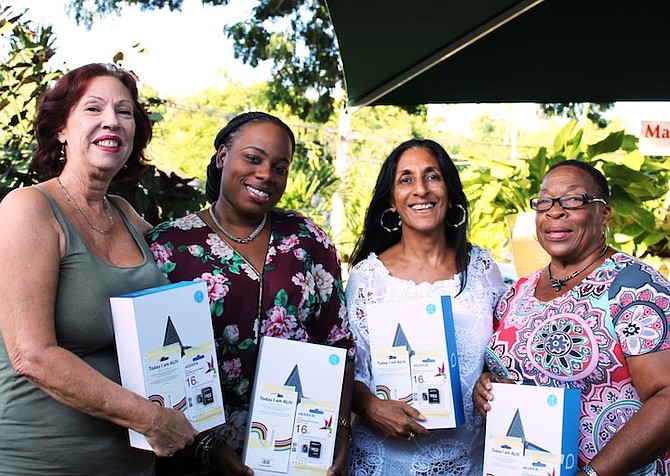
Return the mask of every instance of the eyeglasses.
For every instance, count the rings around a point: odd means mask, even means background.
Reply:
[[[568,210],[577,209],[590,203],[599,202],[607,204],[605,199],[591,195],[585,194],[569,194],[557,198],[539,197],[530,199],[530,207],[535,210],[542,212],[550,210],[556,202],[564,209]]]

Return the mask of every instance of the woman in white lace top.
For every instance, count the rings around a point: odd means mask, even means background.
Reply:
[[[346,291],[350,322],[356,345],[353,408],[357,416],[353,424],[353,441],[350,458],[350,474],[356,476],[437,475],[478,476],[482,474],[483,444],[483,421],[471,402],[472,390],[482,371],[484,350],[492,331],[492,316],[495,306],[505,287],[500,271],[488,252],[468,243],[467,203],[456,167],[444,149],[434,141],[412,139],[398,146],[383,163],[366,217],[363,233],[352,255],[352,267]],[[421,425],[423,416],[412,406],[396,400],[383,400],[375,396],[366,313],[366,304],[388,302],[442,295],[451,295],[458,353],[465,423],[454,429],[429,431]]]

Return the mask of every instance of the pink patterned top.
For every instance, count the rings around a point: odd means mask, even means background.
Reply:
[[[547,302],[538,301],[534,296],[541,270],[519,280],[503,297],[496,310],[496,328],[486,351],[486,365],[495,374],[529,384],[581,389],[582,395],[579,447],[580,466],[588,463],[609,440],[616,431],[626,423],[642,404],[631,379],[626,357],[670,349],[670,283],[657,271],[627,254],[617,252],[570,291]],[[670,453],[637,471],[635,475],[653,476],[670,474]]]
[[[219,431],[233,449],[240,449],[243,443],[249,403],[256,365],[259,336],[265,335],[338,346],[351,349],[353,344],[349,331],[339,259],[335,247],[324,231],[310,220],[294,212],[272,210],[269,219],[272,229],[264,267],[260,274],[199,217],[194,214],[158,225],[147,234],[150,246],[161,270],[172,282],[187,280],[202,280],[208,284],[211,313],[221,372],[227,424]]]

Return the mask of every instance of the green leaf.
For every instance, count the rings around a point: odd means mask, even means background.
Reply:
[[[212,315],[216,316],[220,316],[219,317],[223,315],[224,308],[224,304],[222,300],[217,300],[213,302],[212,302],[210,306],[210,310]]]
[[[628,167],[633,170],[641,171],[646,161],[646,157],[638,150],[635,150],[625,155],[622,161],[622,164]]]
[[[282,290],[279,290],[275,297],[274,301],[274,305],[280,307],[285,308],[288,302],[288,294],[285,289],[280,289]]]
[[[291,315],[297,318],[299,314],[298,307],[295,305],[290,305],[286,307],[287,314],[290,315]]]
[[[570,121],[557,135],[554,141],[553,147],[556,152],[565,150],[570,139],[573,136],[574,130],[577,124],[576,121]]]
[[[164,263],[161,269],[162,272],[166,274],[168,274],[172,272],[176,267],[176,264],[172,262],[168,261]]]
[[[668,236],[666,232],[653,232],[646,235],[645,237],[639,242],[647,247],[652,246],[658,243],[662,240],[667,238]]]
[[[642,234],[644,230],[643,231],[641,227],[629,225],[628,227],[618,229],[613,235],[614,241],[617,243],[622,243],[633,242],[634,238]]]
[[[611,133],[603,140],[595,144],[587,146],[587,155],[590,159],[602,154],[613,152],[619,150],[622,144],[624,136],[624,132],[622,131]]]
[[[243,351],[249,350],[253,349],[255,345],[253,339],[249,338],[242,340],[238,346],[239,349]]]

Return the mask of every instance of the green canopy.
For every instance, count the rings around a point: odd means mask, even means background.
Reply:
[[[522,102],[597,102],[670,100],[670,0],[526,0],[327,0],[339,45],[350,106],[384,104],[407,105],[434,103]]]

